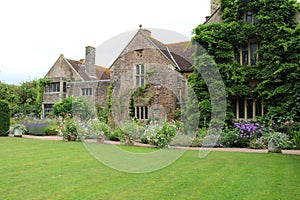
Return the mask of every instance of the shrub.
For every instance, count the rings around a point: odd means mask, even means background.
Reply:
[[[177,133],[177,129],[174,123],[168,122],[164,122],[161,124],[152,124],[148,125],[145,131],[145,134],[150,144],[152,144],[159,148],[161,148],[165,147],[170,144],[170,143],[173,138]]]
[[[234,123],[234,128],[230,130],[229,128],[222,132],[221,136],[222,134],[221,142],[224,146],[229,147],[249,147],[251,141],[261,137],[266,133],[271,130],[271,126],[266,128],[262,125],[256,122],[250,122],[246,120],[245,120],[238,122]]]
[[[300,130],[298,131],[294,131],[292,136],[291,139],[291,140],[293,144],[295,149],[300,149]]]
[[[170,144],[170,145],[175,146],[191,146],[191,145],[196,138],[193,138],[192,136],[185,134],[177,134],[176,137],[174,137],[171,143]]]
[[[237,146],[239,136],[238,135],[236,131],[237,130],[233,130],[225,129],[226,130],[222,131],[221,135],[221,139],[220,140],[223,146],[228,147],[237,147],[238,145]]]
[[[123,142],[125,142],[129,144],[133,144],[133,142],[139,140],[144,132],[145,128],[142,126],[141,126],[134,121],[130,122],[126,122],[121,125],[122,131],[122,133],[120,139]]]
[[[123,133],[122,129],[118,128],[114,130],[114,131],[107,135],[108,139],[112,141],[120,141],[120,138]]]
[[[274,132],[272,133],[268,136],[266,138],[267,142],[273,142],[276,147],[280,148],[284,148],[288,147],[290,142],[287,135],[283,133],[278,132]]]
[[[64,121],[61,132],[63,137],[63,140],[71,140],[72,137],[75,137],[77,141],[81,141],[82,140],[84,135],[85,135],[85,130],[81,124],[80,125],[79,121],[71,117],[67,117]]]
[[[0,136],[8,136],[9,132],[10,122],[10,113],[9,106],[7,102],[3,100],[0,100]]]
[[[54,135],[58,135],[59,131],[58,132],[58,127],[53,125],[50,125],[46,127],[45,130],[45,134],[49,136]]]
[[[40,136],[45,136],[46,134],[47,127],[50,125],[48,123],[40,122],[33,122],[35,123],[28,122],[24,122],[21,124],[25,125],[26,129],[27,129],[27,133],[25,134]]]
[[[262,138],[258,138],[260,139],[252,140],[250,143],[249,148],[256,149],[265,149],[266,147],[266,146]]]

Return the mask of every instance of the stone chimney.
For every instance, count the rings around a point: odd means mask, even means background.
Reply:
[[[86,46],[86,51],[85,62],[85,66],[86,72],[90,78],[91,77],[92,77],[96,78],[96,74],[95,59],[96,50],[95,47],[90,46]]]
[[[220,0],[211,0],[211,15],[215,12],[220,5]]]

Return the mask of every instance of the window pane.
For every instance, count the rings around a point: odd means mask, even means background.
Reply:
[[[250,46],[251,52],[251,65],[255,65],[257,60],[256,58],[257,44],[256,43],[252,43]]]
[[[60,83],[58,83],[56,84],[57,88],[57,92],[61,91],[60,90]]]
[[[140,74],[140,70],[139,65],[136,65],[136,75],[139,75]]]
[[[246,22],[250,24],[252,24],[252,17],[253,13],[250,11],[249,10],[246,14]]]
[[[136,86],[140,86],[139,76],[136,76]]]
[[[141,86],[144,86],[144,77],[140,77],[141,79]]]
[[[63,85],[63,92],[66,92],[66,82],[64,82]]]
[[[248,65],[248,44],[246,44],[242,46],[242,64],[244,65]]]
[[[262,99],[260,98],[256,100],[256,116],[262,116]]]
[[[141,112],[141,118],[139,119],[144,119],[144,107],[142,107],[140,108]]]
[[[139,107],[136,107],[136,118],[139,119],[140,119],[139,111]]]
[[[239,118],[245,118],[245,114],[244,109],[245,108],[244,99],[243,97],[240,97],[238,102],[239,104]]]
[[[140,65],[141,67],[141,74],[144,75],[144,65]]]
[[[145,107],[145,119],[148,119],[148,107]]]
[[[253,99],[247,99],[247,117],[248,119],[252,119],[253,117]]]

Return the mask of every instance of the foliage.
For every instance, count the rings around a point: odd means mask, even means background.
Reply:
[[[8,130],[9,132],[10,122],[10,113],[9,106],[7,102],[3,100],[0,100],[0,136],[6,136],[9,134]]]
[[[104,123],[108,123],[108,110],[106,108],[102,108],[98,106],[97,111],[98,109],[98,117],[99,121],[103,122]]]
[[[37,111],[38,111],[40,115],[42,111],[42,109],[43,97],[45,85],[50,83],[52,81],[49,79],[40,78],[37,82],[37,94],[36,101]]]
[[[121,127],[122,131],[120,135],[120,141],[126,144],[132,144],[136,141],[139,140],[144,132],[145,128],[142,126],[141,126],[133,120],[130,122],[128,122],[122,123]]]
[[[37,99],[38,91],[37,87],[38,81],[34,80],[32,81],[24,82],[20,85],[13,85],[2,83],[0,80],[0,99],[6,100],[8,102],[10,109],[11,116],[15,118],[21,118],[27,115],[34,116],[39,116],[41,110],[37,105]]]
[[[236,131],[237,130],[231,130],[227,128],[223,131],[222,131],[221,135],[221,139],[220,139],[223,146],[228,147],[239,147],[243,145],[240,145],[239,138],[239,137]]]
[[[10,131],[11,132],[12,132],[16,129],[19,129],[22,133],[23,134],[29,133],[28,132],[28,131],[25,125],[23,124],[13,124],[12,126],[11,124]]]
[[[204,64],[200,61],[206,59],[205,54],[212,56],[216,63],[226,87],[228,102],[227,116],[232,116],[233,111],[232,104],[233,97],[238,96],[263,97],[265,105],[274,110],[274,120],[280,117],[286,118],[292,116],[295,122],[299,120],[300,112],[299,106],[300,90],[300,80],[298,74],[300,74],[300,26],[295,20],[295,16],[300,7],[296,0],[281,0],[277,1],[271,0],[255,0],[251,1],[245,0],[221,0],[222,23],[218,24],[217,23],[205,24],[200,25],[193,30],[194,35],[193,40],[202,46],[197,49],[195,60],[195,64],[197,69]],[[246,43],[250,41],[256,41],[260,43],[261,47],[258,52],[259,58],[255,65],[249,66],[243,66],[236,62],[233,62],[234,58],[233,47],[239,45]],[[196,70],[189,78],[190,83],[193,87],[201,106],[202,113],[209,114],[209,108],[207,103],[210,99],[206,84]],[[253,11],[256,20],[254,24],[249,24],[242,20],[242,15],[248,10]],[[253,80],[258,80],[258,84],[253,87],[248,84]],[[205,126],[204,117],[201,117],[200,125]]]
[[[31,135],[45,136],[49,126],[49,123],[41,121],[35,121],[33,122],[25,122],[21,123],[26,127],[27,132],[25,133]]]
[[[177,130],[176,126],[173,122],[169,122],[165,121],[160,124],[158,123],[150,123],[150,124],[146,126],[146,129],[144,133],[144,137],[146,137],[149,142],[149,143],[154,145],[158,148],[163,148],[170,144],[170,143],[175,135],[177,134]]]
[[[300,130],[296,132],[297,131],[295,131],[291,138],[291,142],[293,143],[295,149],[300,149]]]
[[[54,125],[50,125],[45,128],[45,133],[47,136],[58,135],[59,133],[58,126]]]
[[[118,128],[114,129],[111,133],[111,134],[108,135],[108,139],[112,141],[120,141],[121,136],[122,138],[123,133],[122,129]]]
[[[67,117],[63,122],[61,129],[61,135],[63,136],[63,140],[66,141],[66,140],[70,140],[70,136],[71,137],[75,136],[77,141],[81,141],[83,138],[85,134],[85,130],[81,124],[80,124],[79,120],[76,119],[71,117]]]
[[[265,149],[266,147],[266,145],[263,139],[264,138],[260,138],[252,140],[251,139],[249,146],[249,148],[256,149]]]
[[[106,107],[105,109],[107,113],[107,118],[106,116],[105,121],[107,121],[109,123],[113,123],[112,108],[112,96],[114,85],[112,81],[110,84],[111,85],[109,85],[107,90]]]
[[[101,122],[97,119],[92,119],[94,120],[90,120],[88,124],[88,133],[87,131],[88,136],[92,137],[93,138],[105,137],[105,135],[110,135],[110,127],[106,124],[102,122]]]
[[[89,103],[86,99],[77,97],[70,97],[63,99],[59,102],[55,103],[53,107],[53,112],[56,116],[60,116],[64,118],[68,115],[79,117],[81,120],[86,121],[87,121],[93,117],[93,114],[92,109]]]
[[[266,138],[267,142],[272,142],[274,143],[276,147],[281,148],[282,148],[288,145],[289,141],[288,136],[286,134],[278,132],[273,132],[268,136]]]

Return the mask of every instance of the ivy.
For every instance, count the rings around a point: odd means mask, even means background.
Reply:
[[[42,111],[43,96],[44,92],[45,85],[51,83],[51,80],[50,79],[40,78],[37,82],[37,86],[38,90],[37,95],[36,105],[38,113],[41,113]]]
[[[293,116],[299,116],[300,111],[294,108],[298,104],[294,96],[300,92],[300,54],[300,27],[296,20],[296,14],[300,11],[300,7],[296,0],[221,0],[222,23],[201,24],[193,30],[194,35],[193,41],[199,43],[202,48],[198,48],[195,60],[195,65],[201,66],[201,54],[206,53],[210,55],[215,61],[226,86],[228,101],[227,105],[232,105],[231,97],[248,95],[254,97],[263,97],[266,105],[276,111],[280,110],[280,115],[290,115],[290,111],[293,110]],[[259,58],[255,65],[251,66],[243,66],[233,61],[234,57],[233,49],[234,45],[240,45],[253,40],[260,42],[261,46],[258,52]],[[207,111],[207,100],[209,100],[209,96],[206,85],[199,74],[195,71],[189,78],[190,85],[193,87],[201,106],[202,104]],[[244,21],[242,17],[246,11],[252,11],[256,20],[254,24],[249,24]],[[253,80],[257,80],[258,84],[253,88],[248,85]],[[228,106],[228,116],[232,116],[232,108]]]

